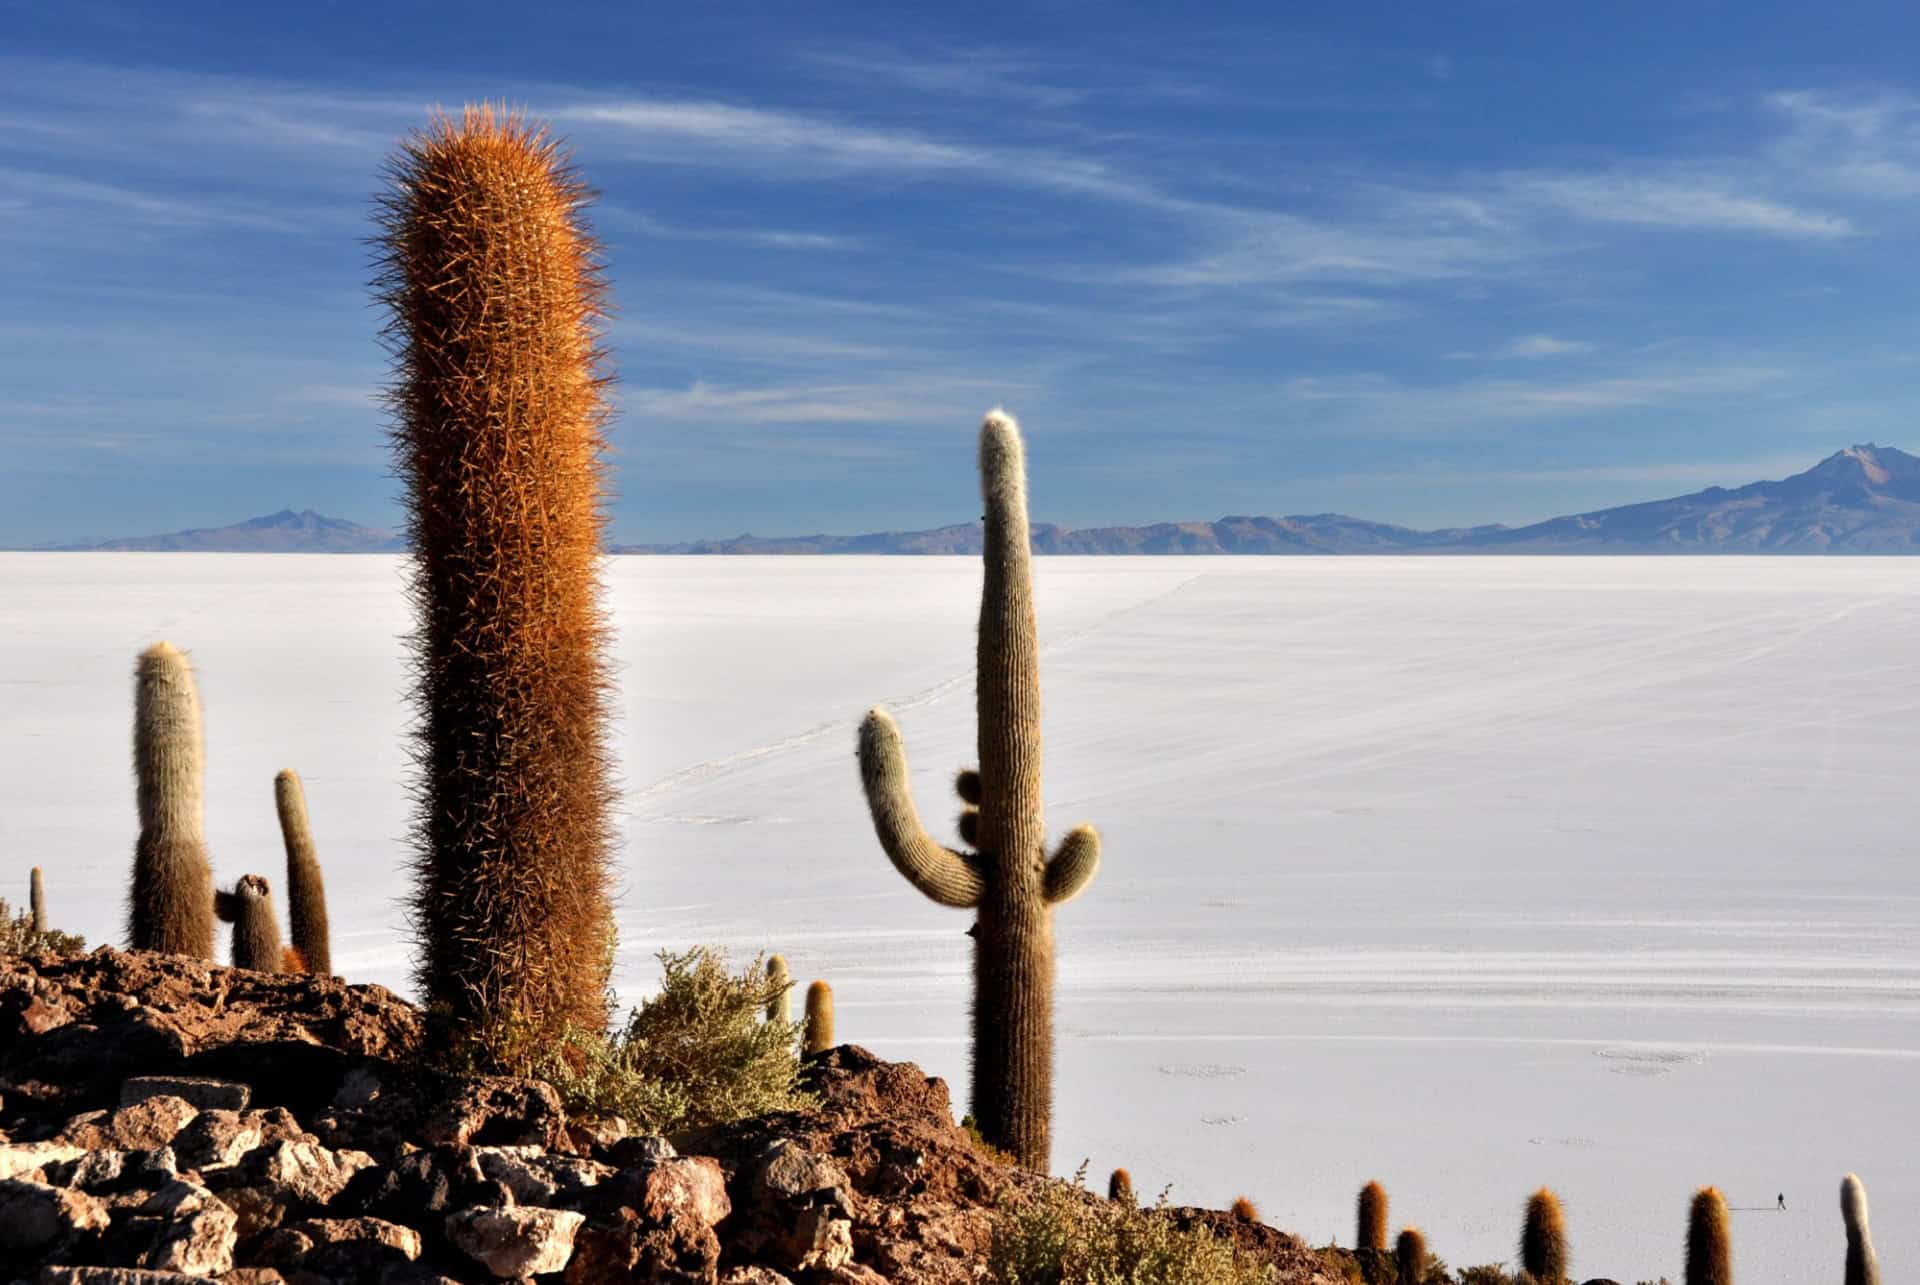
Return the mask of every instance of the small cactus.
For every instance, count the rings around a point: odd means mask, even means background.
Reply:
[[[769,986],[772,991],[765,1008],[765,1017],[768,1022],[791,1023],[791,1001],[792,981],[786,960],[779,954],[774,954],[767,960],[766,969]]]
[[[1685,1285],[1733,1285],[1728,1208],[1721,1192],[1709,1185],[1697,1191],[1691,1205],[1686,1247]]]
[[[1376,1180],[1367,1183],[1360,1191],[1357,1204],[1357,1227],[1355,1244],[1357,1249],[1384,1252],[1388,1249],[1388,1198],[1383,1186]]]
[[[1258,1224],[1261,1220],[1257,1205],[1249,1198],[1243,1195],[1236,1198],[1230,1208],[1229,1213],[1237,1220]]]
[[[1427,1262],[1427,1251],[1423,1235],[1417,1228],[1409,1226],[1401,1231],[1395,1243],[1394,1252],[1397,1285],[1421,1285],[1425,1278]]]
[[[232,924],[232,962],[234,967],[265,972],[280,972],[284,963],[284,953],[269,884],[263,876],[250,874],[240,877],[232,893],[222,892],[216,894],[215,909],[220,918]]]
[[[163,640],[142,652],[135,671],[134,763],[141,830],[136,847],[128,911],[129,942],[132,948],[212,959],[214,954],[213,882],[203,835],[203,745],[200,709],[192,672],[185,654]]]
[[[817,980],[810,984],[806,994],[803,1049],[805,1056],[810,1057],[823,1053],[834,1046],[834,1023],[833,996],[831,988],[825,981]]]
[[[1550,1188],[1542,1187],[1528,1200],[1520,1246],[1520,1255],[1523,1271],[1540,1285],[1563,1285],[1567,1278],[1568,1255],[1562,1207],[1557,1196]]]
[[[1845,1263],[1845,1285],[1879,1285],[1880,1278],[1876,1255],[1870,1235],[1867,1196],[1863,1185],[1856,1175],[1850,1173],[1845,1176],[1841,1188],[1841,1204],[1847,1239],[1847,1251]]]
[[[1123,1167],[1114,1169],[1110,1176],[1108,1187],[1108,1200],[1119,1201],[1131,1205],[1137,1202],[1130,1172]]]
[[[330,936],[325,888],[309,823],[303,784],[297,773],[285,768],[274,777],[275,799],[286,858],[287,891],[292,942],[307,966],[301,970],[331,976]]]
[[[37,935],[44,935],[47,931],[47,920],[45,902],[43,870],[36,865],[30,871],[30,909],[33,932]]]

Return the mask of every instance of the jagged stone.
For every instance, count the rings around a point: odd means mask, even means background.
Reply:
[[[114,1150],[87,1151],[74,1159],[47,1166],[45,1172],[50,1185],[79,1189],[94,1192],[106,1190],[116,1185],[122,1176],[128,1153]]]
[[[239,1219],[233,1210],[207,1190],[190,1183],[176,1180],[150,1198],[141,1212],[160,1216],[161,1226],[153,1246],[145,1256],[143,1265],[152,1269],[217,1277],[233,1269]]]
[[[678,1153],[669,1141],[663,1137],[648,1135],[624,1137],[606,1150],[605,1159],[617,1168],[622,1169],[646,1166],[677,1157]]]
[[[205,1077],[191,1076],[137,1076],[124,1081],[120,1094],[120,1105],[124,1107],[137,1105],[154,1097],[169,1096],[181,1098],[200,1110],[219,1110],[240,1111],[246,1109],[251,1098],[251,1090],[247,1084]]]
[[[56,1140],[34,1143],[11,1143],[0,1146],[0,1181],[33,1173],[62,1163],[74,1161],[85,1154],[87,1149],[65,1141]]]
[[[211,1277],[135,1268],[88,1266],[50,1266],[42,1268],[36,1279],[36,1285],[267,1285],[267,1282],[238,1282],[232,1274],[220,1282]]]
[[[812,1207],[796,1210],[786,1235],[778,1246],[783,1266],[796,1271],[826,1271],[843,1266],[853,1260],[852,1227],[850,1220],[836,1216],[830,1208]]]
[[[0,1180],[0,1250],[29,1253],[44,1252],[88,1232],[107,1228],[110,1216],[101,1202],[86,1193],[18,1179]]]
[[[372,1156],[349,1150],[333,1151],[311,1140],[283,1140],[252,1152],[241,1167],[252,1185],[263,1185],[275,1188],[309,1204],[325,1205],[342,1191],[355,1173],[373,1163]]]
[[[257,1262],[289,1271],[350,1281],[379,1279],[385,1271],[419,1260],[423,1246],[421,1235],[410,1228],[376,1218],[309,1220],[279,1229],[266,1238],[252,1255]]]
[[[264,1131],[257,1120],[251,1121],[237,1109],[214,1108],[204,1110],[175,1136],[173,1147],[181,1161],[197,1169],[235,1164],[266,1141]]]
[[[585,1218],[571,1211],[522,1207],[510,1209],[470,1208],[454,1214],[446,1219],[446,1235],[456,1248],[500,1278],[507,1279],[562,1271],[573,1255],[575,1241]]]
[[[177,1096],[159,1095],[113,1111],[104,1119],[82,1119],[71,1122],[61,1135],[63,1140],[90,1149],[150,1150],[169,1145],[173,1139],[200,1111],[193,1104]]]
[[[744,1266],[730,1269],[718,1277],[718,1285],[793,1285],[790,1278],[772,1269],[761,1266]]]
[[[566,1285],[596,1285],[617,1281],[647,1282],[651,1285],[716,1285],[721,1247],[714,1228],[691,1218],[679,1218],[662,1224],[643,1218],[635,1209],[623,1206],[611,1216],[594,1220],[581,1230],[565,1278]]]
[[[474,1161],[483,1178],[501,1183],[511,1192],[514,1203],[533,1206],[570,1205],[583,1192],[595,1186],[613,1171],[610,1167],[591,1160],[548,1154],[538,1147],[481,1147],[472,1149]]]

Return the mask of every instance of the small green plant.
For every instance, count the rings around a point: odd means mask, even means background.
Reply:
[[[1274,1269],[1201,1228],[1181,1229],[1166,1210],[1164,1194],[1154,1206],[1142,1209],[1126,1202],[1094,1200],[1084,1189],[1084,1164],[1071,1183],[1049,1182],[1036,1194],[1008,1199],[996,1216],[988,1264],[989,1280],[996,1285],[1273,1285]]]
[[[4,899],[0,899],[0,956],[15,955],[52,955],[69,956],[84,953],[86,947],[83,937],[57,930],[35,931],[33,911],[29,909],[16,914]]]
[[[1011,1153],[995,1146],[983,1136],[974,1117],[970,1114],[963,1117],[960,1122],[960,1127],[967,1136],[975,1152],[991,1163],[1005,1167],[1017,1165],[1017,1158]]]
[[[1484,1264],[1460,1269],[1457,1275],[1459,1285],[1513,1285],[1514,1279],[1500,1264]]]
[[[665,1135],[818,1104],[800,1085],[799,1025],[764,1018],[774,990],[762,958],[735,974],[720,950],[699,946],[685,952],[660,951],[663,979],[660,991],[630,1012],[624,1027],[610,1036],[577,1027],[526,1057],[511,1049],[494,1056],[554,1085],[570,1113],[620,1116],[641,1131]]]

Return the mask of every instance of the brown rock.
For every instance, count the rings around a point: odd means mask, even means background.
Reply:
[[[15,1179],[0,1180],[0,1249],[20,1253],[40,1253],[92,1231],[104,1230],[110,1219],[103,1204],[88,1194]]]
[[[645,1220],[632,1208],[622,1208],[609,1218],[598,1219],[581,1230],[565,1278],[566,1285],[601,1285],[606,1282],[646,1282],[650,1285],[715,1285],[721,1246],[712,1226],[687,1218],[662,1225]]]
[[[51,1266],[42,1269],[36,1279],[37,1285],[261,1285],[238,1280],[237,1275],[229,1275],[219,1282],[208,1276],[195,1276],[171,1272],[129,1268],[89,1266]]]
[[[238,1220],[233,1210],[205,1189],[183,1181],[175,1181],[155,1194],[143,1207],[141,1212],[160,1216],[160,1230],[142,1265],[155,1270],[217,1277],[233,1269]]]
[[[265,1141],[264,1132],[257,1121],[250,1122],[237,1109],[205,1109],[175,1136],[172,1144],[180,1163],[198,1169],[235,1164]],[[247,1113],[257,1117],[260,1113]]]
[[[251,1089],[245,1084],[205,1077],[187,1076],[137,1076],[124,1081],[120,1094],[120,1105],[124,1107],[136,1105],[155,1097],[170,1096],[183,1099],[202,1111],[216,1109],[234,1111],[244,1110],[250,1101]]]
[[[790,1278],[769,1268],[758,1266],[734,1267],[718,1277],[718,1285],[792,1285]]]
[[[854,1254],[851,1235],[852,1225],[849,1220],[837,1217],[827,1208],[807,1208],[796,1212],[784,1238],[777,1246],[782,1266],[798,1271],[825,1271],[840,1267],[852,1261]]]
[[[163,1094],[111,1112],[105,1119],[70,1122],[61,1139],[89,1149],[151,1150],[170,1145],[173,1139],[198,1113],[198,1109],[183,1098]]]
[[[717,1160],[702,1156],[663,1161],[646,1171],[638,1187],[640,1201],[638,1212],[655,1223],[667,1223],[682,1219],[706,1226],[713,1226],[730,1215],[732,1207],[726,1192],[725,1178]]]
[[[337,1196],[357,1171],[373,1163],[372,1158],[363,1153],[346,1150],[335,1152],[311,1140],[284,1140],[251,1152],[243,1167],[252,1184],[273,1188],[300,1201],[323,1206]]]
[[[576,1236],[585,1220],[582,1215],[568,1211],[522,1207],[510,1209],[469,1208],[446,1218],[446,1235],[455,1247],[499,1278],[508,1279],[562,1271],[572,1257]]]
[[[48,1166],[76,1160],[85,1155],[87,1149],[69,1142],[57,1141],[30,1143],[15,1143],[0,1145],[0,1181],[23,1176],[42,1170]]]
[[[423,1240],[415,1230],[370,1216],[361,1218],[308,1220],[279,1230],[263,1240],[252,1256],[258,1262],[291,1271],[350,1281],[379,1279],[384,1272],[419,1259]]]

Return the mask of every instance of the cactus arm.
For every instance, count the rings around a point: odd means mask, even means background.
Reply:
[[[1097,871],[1100,859],[1100,841],[1098,831],[1090,825],[1083,824],[1070,832],[1062,841],[1046,868],[1044,890],[1046,901],[1051,905],[1058,905],[1072,899],[1090,883]]]
[[[939,904],[969,909],[979,904],[985,888],[978,870],[968,858],[933,841],[922,826],[910,792],[904,749],[897,725],[883,709],[870,710],[860,728],[859,757],[863,784],[879,842],[894,866],[914,887]]]

